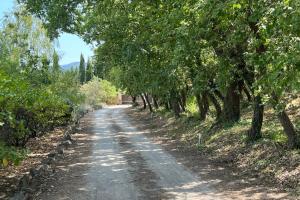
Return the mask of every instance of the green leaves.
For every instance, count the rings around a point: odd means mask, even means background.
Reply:
[[[234,9],[241,9],[242,8],[241,4],[240,4],[236,3],[238,4],[233,4],[232,7]]]
[[[10,164],[19,165],[21,161],[25,158],[28,153],[29,152],[25,149],[21,149],[13,147],[6,146],[1,140],[0,142],[0,167],[6,167]]]
[[[47,23],[50,33],[57,33],[62,30],[79,34],[88,41],[97,42],[96,59],[96,66],[101,77],[108,77],[121,88],[131,94],[137,95],[145,92],[163,97],[169,96],[171,90],[179,91],[187,85],[194,91],[200,91],[208,88],[208,83],[212,81],[220,88],[224,89],[235,79],[245,81],[262,95],[267,96],[273,91],[282,96],[288,91],[299,91],[299,60],[300,51],[299,38],[300,4],[298,0],[287,0],[277,1],[257,0],[249,1],[239,0],[217,1],[213,0],[193,1],[168,1],[160,2],[138,1],[111,1],[107,0],[101,1],[66,0],[41,1],[22,0],[32,12],[36,14]],[[56,15],[62,16],[63,21],[54,21]],[[249,74],[255,76],[247,80]],[[64,6],[70,13],[65,13]]]
[[[0,63],[1,67],[0,72],[0,137],[7,145],[24,146],[28,139],[37,135],[37,133],[43,132],[54,126],[61,125],[72,119],[73,113],[82,101],[82,95],[79,94],[79,88],[77,72],[64,72],[60,71],[58,63],[58,55],[53,51],[53,47],[49,39],[46,35],[45,30],[40,21],[27,13],[22,6],[14,12],[11,18],[6,18],[0,31]],[[18,158],[12,159],[5,154],[4,157],[9,162],[14,159],[17,164]],[[0,156],[0,164],[2,160]]]
[[[97,108],[103,104],[111,104],[118,103],[117,100],[118,93],[116,88],[109,82],[106,80],[102,80],[96,77],[95,77],[90,81],[81,86],[80,90],[85,96],[85,102],[86,106],[89,106]]]

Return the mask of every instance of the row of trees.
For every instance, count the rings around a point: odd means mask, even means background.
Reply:
[[[284,99],[287,94],[298,94],[300,79],[300,32],[298,23],[300,19],[300,2],[296,0],[275,1],[263,0],[196,0],[154,1],[136,0],[104,1],[89,0],[43,1],[21,0],[31,12],[35,14],[43,20],[47,26],[50,36],[55,37],[62,31],[79,34],[89,42],[97,43],[96,57],[97,73],[102,77],[112,80],[120,87],[124,89],[133,96],[142,95],[147,99],[150,94],[154,99],[154,106],[163,105],[168,109],[172,109],[177,117],[185,111],[186,101],[189,96],[195,96],[198,105],[200,119],[205,120],[211,103],[215,110],[217,123],[237,122],[241,115],[241,101],[247,101],[253,103],[253,116],[251,128],[248,132],[248,138],[253,141],[262,137],[261,130],[265,105],[272,105],[288,139],[288,145],[293,148],[299,146],[299,136],[293,124],[285,110],[286,103]]]
[[[92,64],[88,58],[88,60],[86,64],[83,56],[82,53],[80,57],[79,72],[79,79],[81,84],[83,84],[90,81],[91,79],[92,81],[92,79],[95,74],[95,72]]]

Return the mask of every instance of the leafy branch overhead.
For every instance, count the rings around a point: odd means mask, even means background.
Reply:
[[[262,137],[261,130],[263,119],[264,105],[270,105],[275,109],[286,134],[289,138],[288,142],[291,147],[297,146],[299,138],[294,126],[285,111],[286,103],[283,99],[289,93],[296,94],[299,90],[299,76],[300,72],[299,61],[299,34],[300,4],[298,0],[278,1],[255,0],[243,1],[232,0],[222,1],[215,0],[193,1],[129,1],[125,0],[117,1],[104,0],[100,1],[60,0],[44,1],[20,0],[33,13],[43,20],[51,37],[57,37],[62,30],[80,35],[87,41],[98,44],[96,51],[96,64],[99,76],[109,78],[133,96],[141,95],[145,97],[149,94],[174,111],[176,116],[185,110],[186,95],[191,95],[196,97],[201,119],[205,119],[210,102],[215,108],[218,121],[229,122],[240,120],[242,95],[246,95],[248,100],[253,104],[253,124],[247,135],[251,141]]]

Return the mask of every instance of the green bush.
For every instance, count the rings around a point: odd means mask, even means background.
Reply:
[[[78,119],[79,107],[83,100],[83,96],[79,92],[80,85],[78,81],[78,71],[61,72],[59,64],[59,57],[54,50],[53,44],[47,36],[47,32],[43,27],[42,22],[27,13],[25,9],[21,7],[15,10],[6,18],[1,22],[0,35],[0,165],[6,166],[10,163],[17,163],[24,158],[26,151],[19,148],[25,146],[26,142],[31,138],[39,136],[47,131],[56,127]]]
[[[117,99],[118,93],[116,88],[108,81],[99,79],[100,78],[94,77],[92,80],[83,85],[82,85],[80,90],[85,97],[85,104],[95,108],[101,107],[102,104],[113,104],[117,103]]]
[[[191,113],[192,115],[196,115],[198,112],[198,106],[196,101],[196,97],[192,96],[190,96],[187,98],[187,102],[186,107],[187,112]]]
[[[79,90],[78,86],[69,84],[69,89],[63,88],[62,86],[65,79],[63,73],[61,79],[50,85],[42,85],[38,87],[33,87],[29,80],[18,74],[14,74],[14,76],[8,75],[2,70],[0,74],[0,138],[8,144],[12,145],[21,146],[25,145],[28,139],[46,131],[56,126],[65,124],[72,119],[75,111],[82,98],[79,94]],[[66,92],[62,92],[63,89]]]
[[[14,163],[12,164],[18,165],[22,159],[23,160],[26,156],[28,152],[24,149],[19,149],[15,147],[6,146],[3,142],[0,142],[0,167],[5,167],[10,163]]]

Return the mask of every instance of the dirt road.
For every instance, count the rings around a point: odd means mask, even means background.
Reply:
[[[176,159],[158,145],[154,143],[139,130],[133,126],[124,112],[125,106],[115,106],[106,108],[89,114],[82,120],[82,134],[77,134],[78,146],[74,149],[70,149],[71,156],[57,166],[60,172],[49,182],[44,185],[47,189],[37,195],[36,199],[53,199],[57,200],[64,199],[81,200],[85,199],[114,200],[138,200],[181,199],[186,199],[190,200],[197,199],[213,200],[222,199],[231,199],[221,195],[213,189],[213,184],[219,180],[205,181],[176,161]]]

